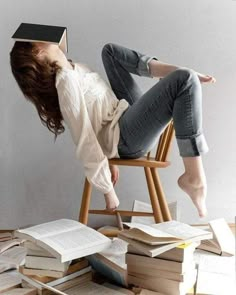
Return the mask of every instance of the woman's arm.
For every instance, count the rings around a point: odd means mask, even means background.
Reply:
[[[113,184],[114,187],[116,183],[117,183],[119,179],[119,169],[117,165],[109,165],[110,170],[111,174],[111,180]]]
[[[104,154],[93,129],[87,110],[83,93],[77,76],[72,71],[63,76],[57,86],[59,99],[60,108],[65,122],[69,128],[73,139],[76,145],[76,157],[82,161],[85,170],[85,174],[89,181],[91,183],[99,190],[105,194],[109,193],[116,198],[116,196],[111,179],[111,175],[107,158]]]
[[[162,78],[169,74],[170,73],[176,70],[185,67],[181,67],[166,63],[162,62],[158,60],[152,59],[149,63],[149,70],[152,77]],[[198,75],[199,79],[201,83],[215,83],[216,81],[216,79],[214,77],[196,72]]]

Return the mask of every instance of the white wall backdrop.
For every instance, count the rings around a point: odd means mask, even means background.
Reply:
[[[181,213],[181,221],[192,223],[204,222],[214,218],[223,217],[232,222],[236,213],[236,146],[235,123],[236,101],[235,92],[236,70],[236,1],[228,0],[201,0],[197,1],[181,0],[177,1],[165,0],[52,0],[46,1],[14,0],[0,1],[0,63],[1,67],[0,94],[0,229],[9,229],[48,221],[59,218],[68,218],[77,219],[84,179],[82,166],[75,160],[74,147],[68,130],[54,142],[53,136],[41,123],[34,107],[24,99],[11,73],[9,63],[9,53],[14,43],[10,37],[21,22],[27,22],[67,26],[69,42],[69,57],[76,61],[84,62],[107,79],[102,65],[101,54],[102,46],[108,42],[114,42],[149,54],[153,54],[163,61],[192,68],[198,71],[215,76],[218,82],[213,85],[203,85],[205,134],[211,151],[203,157],[208,181],[208,197],[207,202],[209,213],[207,218],[199,220],[197,213],[189,199],[178,187],[176,181],[183,169],[175,142],[171,154],[172,165],[161,172],[164,188],[169,201],[177,200]],[[117,193],[121,200],[121,208],[131,208],[134,199],[148,201],[148,197],[143,170],[139,168],[122,168],[119,182],[116,188]],[[135,76],[144,92],[158,80]],[[93,191],[93,207],[104,208],[103,194]],[[113,219],[91,216],[90,225],[103,224]]]

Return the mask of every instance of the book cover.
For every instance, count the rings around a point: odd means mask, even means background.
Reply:
[[[44,42],[58,44],[64,53],[68,52],[67,30],[67,28],[66,27],[51,25],[36,24],[28,23],[21,23],[20,25],[12,36],[12,38],[18,41],[40,42]]]

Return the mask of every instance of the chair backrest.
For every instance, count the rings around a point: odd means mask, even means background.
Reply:
[[[169,153],[171,145],[172,139],[173,139],[174,131],[173,120],[171,120],[169,124],[167,126],[164,131],[161,135],[158,144],[155,159],[157,161],[165,162],[167,160]]]
[[[155,158],[155,160],[159,162],[166,162],[168,157],[172,141],[174,133],[174,131],[173,120],[171,120],[161,135],[158,143]],[[149,151],[146,158],[149,159],[150,153]]]

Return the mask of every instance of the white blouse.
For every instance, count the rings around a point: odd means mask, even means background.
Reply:
[[[61,69],[57,72],[55,85],[57,89],[60,109],[65,123],[69,129],[76,147],[76,158],[82,161],[85,170],[85,174],[91,184],[104,194],[110,192],[115,193],[111,179],[111,171],[110,173],[108,158],[119,157],[118,150],[118,144],[120,136],[120,130],[118,121],[124,111],[128,108],[129,104],[125,99],[118,100],[110,86],[98,73],[91,70],[86,64],[74,63],[74,69],[69,69],[65,68]]]

